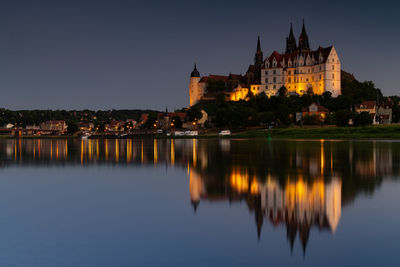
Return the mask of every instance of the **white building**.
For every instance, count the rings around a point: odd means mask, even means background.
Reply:
[[[298,46],[294,37],[292,27],[288,38],[285,53],[281,54],[275,51],[263,62],[261,73],[261,83],[266,94],[269,96],[277,95],[279,89],[283,86],[287,88],[288,92],[295,92],[301,95],[310,91],[316,94],[321,94],[327,91],[331,92],[334,97],[338,96],[341,92],[341,64],[334,45],[326,48],[319,47],[316,51],[311,51],[305,29],[304,23]]]

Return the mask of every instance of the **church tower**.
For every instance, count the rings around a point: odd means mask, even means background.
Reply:
[[[257,66],[261,66],[261,65],[263,61],[263,54],[261,50],[260,39],[258,35],[257,46],[257,48],[256,53],[254,59],[254,65]]]
[[[200,79],[200,74],[197,68],[196,64],[195,63],[193,71],[191,72],[190,79],[189,90],[190,102],[190,106],[191,106],[197,103],[200,99],[203,94],[203,92],[201,86],[199,85]]]
[[[285,53],[292,53],[296,51],[297,49],[296,40],[294,36],[292,27],[292,23],[291,23],[289,36],[286,39],[286,49]]]
[[[304,20],[303,18],[303,23],[302,30],[301,34],[299,38],[299,50],[302,51],[309,51],[310,49],[310,47],[308,37],[305,28]]]

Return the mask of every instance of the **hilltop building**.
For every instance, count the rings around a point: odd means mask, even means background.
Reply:
[[[341,64],[338,55],[334,46],[324,48],[320,46],[315,50],[311,50],[308,36],[303,22],[302,30],[297,44],[291,24],[289,35],[286,39],[286,49],[284,53],[280,53],[275,51],[268,57],[264,59],[259,37],[253,64],[249,66],[245,75],[234,74],[230,74],[226,76],[220,75],[214,75],[202,76],[195,65],[190,77],[189,91],[190,99],[190,107],[201,100],[215,100],[217,95],[224,95],[226,99],[232,101],[247,100],[250,95],[257,95],[264,92],[268,97],[277,95],[281,87],[286,87],[289,94],[296,94],[301,95],[306,93],[321,94],[327,91],[331,92],[333,96],[338,96],[341,92]],[[207,87],[211,80],[215,82],[219,82],[225,85],[224,90],[220,92],[207,92]]]

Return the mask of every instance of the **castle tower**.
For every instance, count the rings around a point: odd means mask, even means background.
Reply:
[[[292,27],[292,23],[291,23],[289,36],[286,39],[286,49],[285,53],[292,53],[296,51],[297,49],[296,40],[294,36]]]
[[[309,51],[310,49],[310,47],[308,37],[305,28],[304,20],[303,18],[303,23],[302,30],[301,34],[299,38],[299,47],[298,45],[299,50],[304,51]]]
[[[261,65],[263,61],[263,54],[261,50],[260,39],[258,35],[257,46],[257,48],[256,53],[254,59],[254,65],[257,66],[261,66]]]
[[[197,103],[200,99],[203,94],[203,92],[202,88],[199,83],[200,81],[200,74],[197,68],[196,64],[194,65],[194,69],[191,73],[190,78],[189,90],[190,102],[190,106],[191,106]]]

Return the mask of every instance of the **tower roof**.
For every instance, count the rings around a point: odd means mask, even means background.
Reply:
[[[296,40],[293,33],[292,22],[290,25],[290,31],[289,35],[286,39],[286,49],[285,53],[292,53],[296,51],[297,49]]]
[[[306,32],[304,20],[303,18],[303,24],[301,34],[299,38],[299,49],[303,51],[311,50],[310,49],[310,47],[307,33]]]
[[[196,63],[194,66],[194,69],[191,74],[191,77],[200,77],[200,74],[198,70],[197,69]]]

